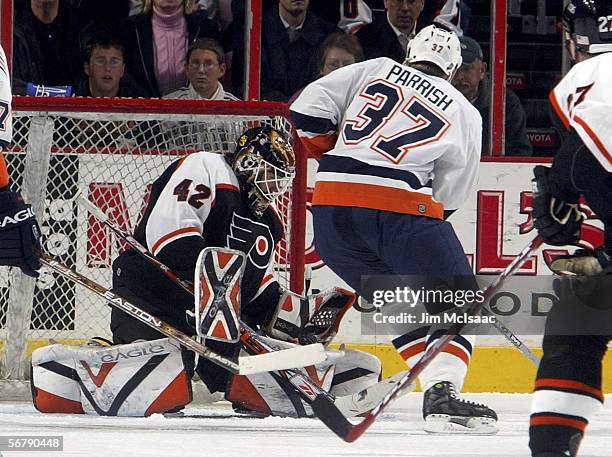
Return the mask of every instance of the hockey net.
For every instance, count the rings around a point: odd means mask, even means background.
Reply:
[[[106,287],[111,287],[111,262],[125,247],[108,229],[80,206],[75,198],[78,191],[108,214],[127,231],[132,232],[145,209],[151,184],[169,164],[181,157],[199,150],[222,153],[233,149],[237,138],[247,128],[268,124],[293,137],[286,105],[262,102],[214,102],[150,100],[35,99],[24,97],[13,101],[14,128],[13,143],[6,156],[13,189],[20,191],[36,212],[43,234],[43,249],[62,262]],[[29,356],[35,348],[55,342],[81,343],[93,336],[109,337],[110,309],[102,300],[44,267],[37,281],[26,276],[16,268],[0,267],[0,397],[6,398],[29,377]],[[275,203],[285,227],[285,238],[275,252],[275,273],[281,284],[298,292],[302,291],[305,212],[305,159],[295,143],[298,160],[296,176],[291,189]]]

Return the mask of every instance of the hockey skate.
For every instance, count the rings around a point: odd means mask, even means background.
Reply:
[[[484,405],[464,400],[459,398],[452,383],[448,382],[438,382],[424,393],[423,406],[423,415],[425,422],[425,432],[439,434],[464,434],[491,435],[497,433],[498,429],[494,425],[497,421],[497,414],[491,409]]]

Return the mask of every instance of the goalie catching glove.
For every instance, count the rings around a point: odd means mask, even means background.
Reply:
[[[15,192],[5,190],[0,192],[0,265],[17,266],[28,276],[35,277],[39,275],[36,270],[40,269],[41,265],[36,252],[41,249],[40,239],[41,233],[40,229],[30,205],[25,204],[21,196]]]
[[[556,273],[561,274],[572,273],[577,275],[592,276],[598,275],[604,273],[604,271],[612,273],[612,257],[605,251],[603,247],[593,250],[578,249],[574,254],[556,257],[550,264],[550,268]]]
[[[545,242],[551,245],[561,246],[573,244],[580,239],[580,230],[583,219],[582,213],[579,211],[577,203],[569,203],[555,196],[553,186],[549,178],[550,169],[543,166],[535,166],[534,171],[534,177],[532,181],[533,193],[533,211],[534,225]]]
[[[334,287],[319,293],[305,297],[288,291],[283,293],[271,319],[265,330],[272,337],[299,344],[321,343],[325,345],[329,344],[337,332],[342,318],[355,301],[356,297],[354,293],[344,289]]]

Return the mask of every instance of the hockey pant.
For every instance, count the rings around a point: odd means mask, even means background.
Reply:
[[[603,405],[604,397],[602,391],[602,361],[612,334],[610,327],[612,323],[612,275],[575,279],[563,278],[564,285],[562,290],[558,284],[556,291],[560,299],[549,312],[543,344],[544,353],[537,374],[531,408],[530,429],[530,447],[534,456],[543,453],[573,456],[577,455],[578,447],[590,419]]]
[[[462,247],[450,223],[446,221],[424,217],[363,208],[324,206],[315,206],[313,211],[314,217],[315,245],[318,253],[326,264],[360,295],[362,291],[362,275],[417,275],[421,277],[465,277],[471,288],[478,288]],[[432,361],[420,377],[421,386],[425,389],[439,381],[451,381],[460,392],[470,359],[475,337],[471,336],[456,336],[448,347]],[[420,358],[427,346],[440,336],[440,332],[433,331],[428,326],[404,332],[393,329],[388,329],[395,347],[403,358],[410,365]],[[428,312],[439,313],[444,309],[435,304],[427,308]]]

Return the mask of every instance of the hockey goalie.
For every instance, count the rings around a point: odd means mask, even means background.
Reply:
[[[148,205],[133,237],[184,281],[195,281],[196,294],[188,293],[133,249],[126,250],[113,263],[113,292],[183,332],[201,339],[207,347],[224,356],[235,358],[242,352],[253,354],[254,347],[241,339],[239,320],[267,336],[268,345],[277,349],[317,342],[327,345],[335,334],[342,318],[356,298],[353,293],[337,288],[306,297],[283,290],[271,275],[275,247],[283,236],[283,228],[272,202],[286,192],[294,174],[295,152],[282,134],[271,127],[258,127],[247,130],[239,138],[235,150],[225,155],[203,152],[194,153],[171,164],[153,184]],[[275,372],[244,376],[234,375],[207,359],[179,347],[152,328],[114,308],[111,317],[112,344],[80,346],[51,345],[34,351],[32,362],[32,385],[34,404],[39,411],[128,416],[142,416],[179,410],[192,400],[191,379],[196,373],[211,393],[220,392],[239,410],[257,414],[302,417],[313,414],[306,403],[282,381],[282,374]],[[305,369],[316,384],[335,395],[344,397],[378,383],[381,367],[378,358],[358,351],[343,351],[343,355]]]

